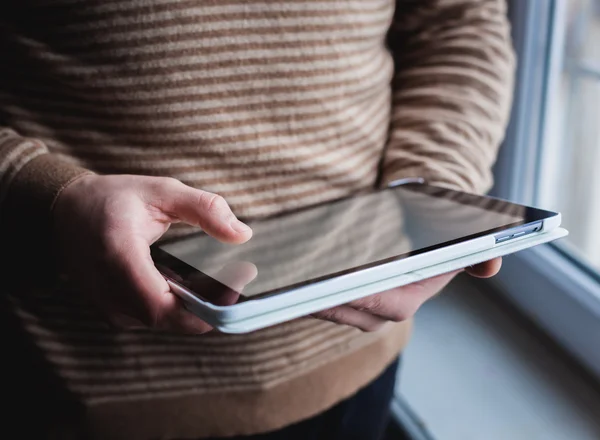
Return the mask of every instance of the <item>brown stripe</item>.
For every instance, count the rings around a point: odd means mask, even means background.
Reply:
[[[300,97],[296,99],[278,100],[267,104],[263,102],[255,103],[248,103],[226,104],[211,108],[188,110],[181,110],[161,109],[161,113],[137,114],[117,106],[110,107],[110,112],[90,103],[64,102],[65,97],[60,98],[45,95],[41,92],[30,91],[24,90],[20,99],[20,104],[25,105],[40,113],[39,118],[43,118],[44,113],[74,111],[78,116],[83,115],[100,123],[109,117],[116,118],[125,118],[129,121],[137,123],[147,123],[154,120],[165,120],[214,114],[216,111],[224,113],[246,111],[255,111],[269,109],[274,110],[272,114],[277,115],[276,109],[297,108],[300,114],[303,106],[313,106],[323,104],[323,98],[310,98]],[[370,88],[366,88],[350,95],[341,91],[338,95],[330,95],[329,100],[341,99],[349,105],[355,105],[363,102],[373,96],[389,89],[383,86],[375,84]]]
[[[129,12],[121,12],[117,14],[108,14],[108,22],[103,25],[97,23],[104,19],[98,14],[94,14],[94,22],[86,30],[73,32],[80,33],[93,32],[105,30],[116,33],[123,32],[140,32],[162,28],[176,26],[194,25],[203,26],[215,23],[224,23],[233,24],[255,19],[273,20],[271,24],[266,24],[263,29],[272,27],[281,28],[280,20],[304,18],[325,18],[329,17],[337,19],[338,23],[351,24],[364,24],[368,23],[369,14],[373,14],[391,10],[389,3],[383,2],[378,6],[372,9],[357,11],[348,11],[342,8],[333,8],[328,10],[320,9],[310,9],[310,5],[305,9],[290,11],[281,10],[277,11],[266,10],[258,11],[231,12],[204,14],[180,14],[174,17],[143,21],[138,20],[142,16],[152,17],[160,13],[152,6],[152,14],[144,14],[138,10],[133,10]],[[68,20],[58,21],[48,21],[44,15],[40,21],[44,24],[58,25],[53,30],[53,36],[73,35],[72,27],[81,27],[83,23],[74,22],[73,17],[69,15]],[[129,18],[134,18],[130,22],[122,24],[115,24],[115,18],[121,20]],[[166,10],[173,12],[182,10],[178,4]],[[306,24],[315,25],[308,19]]]
[[[342,191],[341,194],[349,194],[354,191],[367,188],[373,186],[375,179],[373,175],[378,164],[376,160],[371,162],[370,166],[363,167],[359,170],[357,169],[351,170],[356,174],[352,180],[345,183],[317,182],[320,185],[311,185],[311,188],[298,192],[282,194],[272,189],[269,191],[253,194],[254,198],[248,197],[243,197],[244,194],[236,196],[238,199],[251,200],[249,201],[238,201],[235,197],[230,195],[226,191],[220,192],[227,200],[234,210],[246,210],[250,206],[257,209],[269,206],[280,206],[283,201],[294,203],[302,200],[302,203],[295,203],[296,206],[305,206],[310,203],[303,200],[321,192],[325,198],[328,193],[337,194],[337,190]],[[272,194],[278,194],[273,197]]]
[[[227,150],[217,151],[206,148],[207,141],[215,149],[224,143],[237,143],[260,140],[289,135],[291,131],[278,129],[251,134],[227,135],[204,140],[200,136],[197,140],[181,141],[172,141],[164,140],[154,147],[163,149],[173,147],[193,147],[198,148],[184,157],[192,157],[200,152],[204,158],[217,158],[225,160],[231,152]],[[309,142],[317,146],[319,142],[326,142],[357,131],[356,127],[346,124],[347,121],[329,121],[321,125],[295,129],[293,135],[306,134],[315,134],[311,141],[289,142],[279,148],[289,149],[305,146]],[[87,147],[78,149],[78,157],[85,157],[86,150],[95,148],[95,140],[84,133],[78,135],[64,133],[56,129],[55,137],[68,144]],[[254,157],[262,148],[252,148],[250,154],[244,154],[241,149],[235,151],[236,157]],[[142,146],[150,148],[153,144],[145,144],[138,141],[133,142],[126,136],[120,136],[123,141],[138,147]],[[383,118],[388,116],[388,109],[373,108],[369,113],[374,117],[380,112]],[[43,133],[30,129],[28,134],[42,138],[46,137]],[[126,157],[122,157],[119,165],[125,165],[135,167],[135,163],[128,164]],[[175,151],[164,153],[172,158]],[[329,134],[322,136],[317,135],[321,131]],[[139,160],[139,155],[131,160],[134,161]],[[267,146],[267,151],[276,151]],[[179,172],[180,168],[174,168],[174,172]],[[256,164],[261,162],[252,161],[251,163]],[[99,165],[99,160],[94,162]],[[103,169],[100,164],[98,169]],[[105,140],[104,145],[108,146]]]
[[[94,85],[94,81],[102,83],[106,81],[107,74],[117,74],[120,79],[129,78],[137,80],[153,76],[164,77],[179,75],[188,72],[206,71],[207,68],[214,69],[234,68],[239,70],[244,67],[253,66],[265,66],[265,56],[251,57],[240,57],[238,51],[232,51],[230,59],[215,61],[208,60],[192,62],[187,64],[179,64],[175,66],[162,65],[158,66],[150,65],[144,65],[142,70],[136,62],[120,64],[117,72],[107,72],[100,67],[89,68],[87,72],[78,72],[74,74],[70,74],[68,69],[70,65],[75,68],[80,67],[81,64],[60,59],[60,67],[54,67],[55,61],[46,61],[43,66],[49,65],[53,69],[68,77],[73,76],[76,81],[72,86],[76,87],[78,83],[83,83],[92,90],[101,90],[105,87],[109,89],[109,85],[102,86]],[[289,55],[270,57],[266,58],[271,65],[285,65],[287,69],[292,69],[295,64],[300,64],[304,66],[313,61],[332,61],[332,53],[320,53],[300,54],[293,52]],[[23,68],[23,64],[16,61],[13,63],[7,63],[4,74],[8,80],[12,74],[17,87],[23,80],[27,80],[35,84],[37,78],[37,72]],[[350,60],[352,56],[363,55],[371,49],[360,48],[358,49],[336,52],[337,56],[343,55],[343,59]],[[109,66],[114,70],[119,61],[108,57],[103,63]],[[158,61],[163,61],[171,59],[168,55]],[[371,47],[377,48],[378,42]],[[94,61],[98,61],[95,56]]]
[[[397,113],[411,113],[413,109],[419,112],[443,113],[446,112],[464,113],[465,109],[471,107],[475,108],[481,112],[486,112],[485,103],[480,103],[466,96],[458,90],[448,93],[437,93],[432,89],[426,89],[410,94],[398,94],[394,95],[394,99],[398,104],[402,104]],[[405,119],[405,115],[396,115],[394,121],[401,121]],[[406,112],[402,112],[402,108],[407,108]],[[407,121],[408,124],[413,121]]]
[[[151,48],[165,42],[164,38],[131,47],[125,54],[120,55],[112,48],[85,51],[77,54],[75,59],[63,57],[57,60],[61,63],[55,66],[61,72],[71,67],[82,67],[88,59],[99,64],[96,68],[101,67],[102,64],[115,64],[120,61],[131,63],[153,62],[183,58],[194,55],[200,57],[208,55],[229,54],[237,61],[243,61],[250,58],[246,57],[240,58],[239,54],[252,50],[289,49],[293,52],[303,48],[334,48],[336,43],[354,43],[357,47],[353,49],[345,46],[337,46],[337,50],[333,51],[328,55],[364,53],[368,48],[381,48],[383,44],[383,39],[377,37],[380,33],[375,31],[371,37],[341,34],[326,41],[316,39],[292,41],[276,41],[272,42],[264,41],[246,42],[242,40],[228,45],[202,46],[191,48],[175,48],[167,50],[162,49],[145,52],[137,50],[143,48]],[[55,54],[47,58],[47,52],[37,47],[31,47],[27,52],[39,57],[41,62],[52,63],[56,61]],[[178,43],[187,41],[194,42],[199,41],[193,35],[188,38],[186,34],[178,36]],[[317,60],[314,53],[305,54],[300,58],[306,61],[307,57]],[[220,65],[221,61],[211,61],[209,65]],[[269,57],[270,60],[277,60],[277,57]],[[168,42],[173,43],[170,38]],[[261,65],[257,61],[256,65]],[[124,65],[122,69],[128,67]],[[16,46],[15,51],[19,50]]]
[[[264,192],[271,191],[275,188],[280,189],[284,189],[311,182],[322,182],[325,187],[344,187],[356,180],[357,176],[363,176],[365,170],[372,171],[373,163],[378,163],[377,159],[380,155],[379,151],[378,154],[373,154],[366,158],[360,163],[352,167],[332,172],[328,172],[326,176],[319,177],[311,174],[291,175],[284,180],[263,185],[240,189],[223,191],[221,194],[227,197],[232,197],[244,195],[250,195]],[[337,162],[338,168],[343,163],[359,155],[354,152],[351,156],[345,157],[343,162]],[[207,180],[202,179],[201,182],[208,186]],[[370,150],[365,148],[365,151]]]
[[[486,83],[481,76],[473,75],[473,72],[449,72],[440,68],[436,75],[432,75],[431,68],[427,69],[415,69],[410,72],[410,75],[403,75],[401,78],[397,77],[397,81],[402,81],[404,87],[417,89],[427,87],[436,88],[440,82],[445,82],[449,84],[453,84],[452,88],[457,88],[462,87],[470,89],[474,89],[491,96],[496,96],[495,85]],[[484,79],[489,80],[489,78]]]
[[[195,336],[161,334],[153,337],[152,332],[141,332],[118,333],[109,330],[92,332],[74,325],[81,316],[77,314],[71,318],[73,322],[53,320],[54,316],[46,316],[41,324],[35,320],[22,318],[25,324],[49,353],[61,357],[74,357],[74,360],[82,359],[106,359],[125,356],[128,360],[132,356],[170,356],[174,354],[194,356],[203,355],[209,356],[237,353],[244,355],[257,354],[306,339],[323,333],[324,329],[313,323],[303,329],[287,324],[288,333],[276,335],[264,330],[253,333],[254,338],[242,342],[223,337],[212,342],[207,335]],[[46,310],[40,309],[34,313],[44,316]],[[116,343],[123,350],[115,350]],[[312,321],[307,318],[302,321]]]
[[[494,70],[488,65],[475,56],[468,57],[462,56],[452,56],[449,51],[437,56],[430,57],[426,60],[420,63],[420,67],[426,68],[426,69],[443,66],[451,68],[456,70],[463,69],[468,72],[476,71],[481,74],[495,79],[502,82],[502,72],[498,70]]]
[[[61,364],[62,376],[69,379],[70,384],[82,391],[87,388],[97,394],[109,395],[120,389],[121,394],[125,392],[134,392],[141,389],[155,389],[168,388],[173,390],[178,389],[182,386],[202,386],[212,388],[219,388],[223,385],[232,386],[255,385],[259,383],[266,383],[284,378],[295,372],[296,367],[288,362],[285,355],[289,356],[289,352],[276,357],[273,363],[264,363],[259,360],[252,363],[236,365],[238,369],[226,369],[226,363],[205,364],[200,368],[194,366],[197,356],[188,359],[187,368],[183,366],[174,366],[170,369],[149,368],[144,359],[138,359],[139,365],[145,368],[145,375],[141,377],[138,370],[129,370],[121,366],[118,370],[93,370],[89,371],[73,369]],[[307,352],[294,353],[294,358],[299,362],[313,362],[317,358],[338,345],[342,344],[349,339],[347,329],[337,330],[338,336],[325,333],[321,335],[323,344],[314,346]],[[202,374],[208,368],[219,370],[216,374],[210,375]],[[150,385],[147,380],[150,375],[154,379]],[[136,382],[133,378],[139,378]]]
[[[319,145],[337,138],[342,138],[352,133],[361,132],[355,127],[350,127],[341,120],[326,121],[322,124],[309,127],[298,128],[292,131],[284,129],[278,129],[234,136],[225,136],[205,139],[200,135],[194,139],[186,140],[176,140],[170,141],[157,139],[152,143],[158,147],[164,148],[174,147],[171,152],[165,150],[163,160],[175,159],[190,160],[190,165],[167,165],[176,172],[198,166],[197,159],[209,162],[216,158],[230,164],[241,163],[240,159],[244,158],[244,164],[260,165],[265,160],[251,161],[256,155],[266,153],[273,153],[275,163],[283,163],[292,159],[286,155],[277,155],[276,153],[302,147],[295,159],[301,159],[319,152],[324,148],[329,148]],[[89,149],[95,145],[112,145],[106,140],[102,141],[84,132],[69,134],[58,131],[53,136],[71,145],[75,145],[85,143]],[[264,146],[247,148],[242,143],[237,149],[219,147],[226,143],[240,143],[258,140],[279,139],[289,139],[292,135],[311,135],[310,139],[302,139],[296,142],[288,140],[276,147]],[[131,160],[131,166],[136,166],[135,162],[148,162],[145,158],[138,155],[121,154],[118,166],[128,166]],[[387,109],[383,108],[367,109],[369,116],[383,118],[389,115]],[[114,162],[114,154],[108,154],[105,161],[97,160],[98,156],[91,154],[97,159],[93,162],[100,168],[104,167],[106,162]],[[121,135],[122,142],[138,147],[151,147]],[[29,127],[28,134],[44,139],[45,133]],[[189,147],[193,149],[187,153],[179,154],[176,147],[182,148]],[[86,150],[82,150],[76,157],[86,159]],[[377,130],[383,137],[383,127]],[[159,159],[153,155],[152,159]]]
[[[41,52],[39,48],[31,48],[39,53],[41,62],[50,63],[60,62],[56,65],[61,73],[71,67],[84,69],[87,63],[100,61],[104,64],[114,66],[121,62],[125,63],[119,69],[124,69],[133,64],[147,64],[147,67],[168,61],[186,66],[184,59],[192,57],[210,59],[206,61],[212,66],[232,58],[241,61],[263,56],[269,60],[302,53],[306,61],[323,59],[316,57],[327,54],[330,60],[339,59],[340,55],[359,53],[374,49],[381,49],[384,43],[379,36],[379,29],[365,29],[371,31],[362,35],[340,33],[339,35],[332,35],[327,44],[318,38],[318,34],[299,35],[297,40],[276,40],[282,36],[275,34],[268,38],[256,38],[251,41],[246,40],[238,41],[228,39],[224,36],[215,38],[216,43],[199,45],[181,44],[187,41],[196,42],[196,38],[185,38],[185,34],[178,36],[179,42],[161,45],[157,42],[140,43],[140,45],[125,50],[93,49],[88,52],[74,54],[72,58],[65,59],[61,56]]]
[[[420,168],[424,171],[422,175],[426,176],[433,175],[437,176],[438,181],[443,181],[446,179],[462,188],[469,188],[471,180],[467,177],[463,175],[454,173],[437,164],[436,163],[434,172],[429,171],[429,168],[434,167],[433,163],[431,163],[422,159],[417,160],[413,158],[403,155],[397,154],[398,157],[390,158],[386,161],[385,167],[387,171],[391,173],[394,170],[408,169],[412,167]]]
[[[290,164],[290,158],[271,158],[267,155],[257,157],[252,156],[252,160],[245,164],[234,164],[222,163],[202,164],[192,163],[187,166],[169,167],[171,175],[176,176],[186,172],[208,172],[217,170],[221,172],[230,171],[229,177],[243,182],[246,175],[258,175],[260,171],[252,171],[252,169],[277,163],[283,165]],[[379,149],[374,149],[375,143],[370,137],[371,133],[365,133],[352,129],[344,130],[326,137],[330,139],[342,138],[347,134],[355,133],[355,136],[345,139],[345,157],[352,158],[355,154],[359,154],[369,150],[373,151],[374,156],[380,156],[384,141],[382,137]],[[103,173],[119,172],[122,167],[132,173],[145,173],[151,175],[162,175],[161,169],[156,169],[136,166],[135,162],[116,165],[102,165],[95,162],[93,170]],[[304,173],[315,173],[330,167],[330,163],[315,164],[311,166],[308,162],[297,169]],[[290,169],[282,169],[278,172],[262,170],[263,177],[266,173],[270,176],[285,176],[290,174]],[[305,143],[288,143],[286,148],[296,148],[308,145]],[[209,183],[210,176],[198,178],[198,182]],[[327,140],[315,138],[313,143],[316,145]],[[319,152],[313,149],[311,155]],[[381,119],[386,118],[385,113]],[[191,180],[183,179],[190,182]]]
[[[279,347],[284,342],[275,336],[284,336],[288,338],[307,338],[314,332],[320,332],[309,319],[298,320],[287,324],[282,328],[271,328],[252,333],[252,337],[246,340],[239,338],[231,338],[227,335],[206,333],[199,341],[198,336],[166,333],[147,330],[120,332],[106,327],[101,331],[92,331],[87,327],[78,325],[89,319],[100,322],[97,311],[87,304],[85,311],[80,311],[74,304],[60,297],[61,292],[54,301],[60,307],[52,307],[46,304],[17,305],[28,310],[19,312],[20,319],[32,328],[32,332],[42,342],[49,345],[49,349],[56,354],[68,354],[71,349],[80,350],[83,355],[104,357],[114,353],[114,344],[117,343],[127,347],[128,354],[143,355],[157,355],[171,351],[191,354],[201,352],[217,354],[230,349],[224,348],[229,345],[240,345],[235,349],[243,354],[252,353],[255,348],[272,349]],[[31,298],[27,302],[39,302],[38,298]],[[246,348],[247,344],[255,346],[254,348]],[[39,320],[38,315],[44,319]]]
[[[88,6],[88,0],[37,0],[37,4],[51,8],[61,7],[74,7],[78,8],[83,4]],[[202,0],[204,5],[209,6],[213,6],[233,4],[240,4],[240,0]],[[122,0],[102,0],[103,5],[107,4],[109,5],[128,4]],[[260,0],[260,3],[280,3],[280,0]],[[176,3],[180,0],[174,0],[165,4],[171,5]],[[135,8],[140,7],[136,5]]]
[[[512,68],[513,55],[505,50],[506,48],[501,44],[497,44],[491,41],[492,44],[481,45],[481,37],[478,35],[473,35],[472,39],[457,41],[454,38],[451,45],[447,45],[442,49],[432,49],[425,46],[418,48],[407,53],[398,53],[397,56],[404,63],[412,67],[416,67],[431,57],[443,57],[444,55],[464,57],[466,59],[471,59],[475,62],[484,63],[491,67],[508,70]],[[499,63],[491,64],[485,63],[485,60],[489,59],[489,53],[491,50],[496,58],[506,64]],[[451,40],[447,36],[445,40]]]
[[[258,27],[231,28],[215,30],[202,30],[191,32],[181,32],[175,35],[139,36],[135,38],[131,36],[127,38],[116,38],[101,42],[93,40],[97,36],[84,32],[67,32],[61,40],[62,49],[70,52],[78,50],[95,51],[109,50],[113,45],[118,44],[119,49],[149,46],[163,42],[167,38],[172,42],[176,42],[221,37],[225,38],[240,37],[251,35],[279,35],[283,33],[290,34],[296,34],[300,37],[307,33],[325,33],[329,31],[354,30],[361,28],[367,28],[366,24],[358,23],[349,23],[321,24],[309,23],[302,25],[279,25],[275,28],[271,28],[262,26]],[[369,21],[368,26],[379,27],[385,27],[389,25],[389,18]]]
[[[129,5],[123,4],[124,8],[120,8],[110,11],[100,11],[96,10],[92,7],[77,7],[73,8],[67,12],[63,9],[64,5],[59,2],[52,3],[52,7],[43,10],[43,14],[40,14],[39,18],[50,23],[65,23],[67,20],[60,20],[66,15],[71,19],[82,17],[90,17],[96,20],[105,20],[116,16],[126,18],[165,12],[182,11],[199,7],[197,0],[179,0],[173,2],[161,4],[143,5],[136,5],[128,9],[124,9]],[[208,7],[233,5],[238,6],[243,5],[237,0],[219,0],[209,1],[203,0],[202,7]],[[380,10],[382,6],[368,7],[377,2],[363,2],[360,12]],[[278,13],[293,13],[298,10],[279,10]],[[342,8],[339,7],[335,9],[330,9],[331,12],[344,12]],[[309,2],[305,5],[306,11],[311,11]],[[273,1],[274,5],[281,6],[281,1]],[[110,4],[110,1],[103,1],[102,4]],[[328,1],[333,5],[338,4],[334,1]],[[378,2],[387,6],[388,2]],[[327,1],[319,1],[322,3],[327,3]],[[320,9],[316,9],[313,11],[320,11]]]
[[[149,369],[145,370],[146,375],[138,381],[127,381],[111,380],[109,376],[103,382],[98,372],[91,378],[84,378],[74,377],[64,370],[62,375],[69,379],[70,384],[80,392],[91,393],[96,396],[121,395],[125,393],[135,393],[141,391],[154,390],[158,391],[162,389],[177,390],[190,386],[222,389],[224,387],[256,386],[257,383],[269,383],[289,376],[297,372],[296,363],[289,363],[285,365],[286,359],[280,359],[280,367],[269,372],[254,374],[251,369],[240,368],[237,375],[233,372],[222,376],[218,373],[211,376],[202,375],[202,368],[198,368],[194,374],[183,375],[177,374],[174,370],[168,377],[157,380],[148,381],[147,377],[152,376],[153,371]],[[324,333],[325,338],[323,347],[316,348],[310,353],[294,353],[294,358],[301,362],[314,361],[327,352],[332,355],[336,352],[342,352],[340,347],[355,335],[352,333],[348,334],[347,329],[343,329],[337,338],[331,336],[328,341]],[[222,366],[216,366],[218,370]]]
[[[191,93],[183,96],[139,98],[134,95],[118,96],[112,95],[94,94],[94,98],[98,101],[97,105],[107,104],[112,106],[116,105],[128,108],[142,105],[151,106],[163,106],[188,102],[196,102],[204,100],[215,100],[236,97],[267,96],[280,93],[284,94],[292,92],[301,94],[303,92],[315,92],[323,90],[338,90],[345,94],[352,93],[353,90],[343,86],[354,86],[365,87],[364,80],[381,71],[384,65],[387,65],[387,58],[382,58],[380,64],[373,66],[373,73],[367,74],[362,78],[343,79],[333,80],[316,84],[297,84],[292,88],[288,86],[265,86],[248,90],[224,91],[214,92],[209,90],[199,93]],[[51,98],[58,90],[35,84],[25,84],[25,88],[17,86],[13,91],[26,96],[31,96]],[[208,86],[211,84],[199,84],[199,86]]]
[[[227,346],[218,352],[212,352],[201,350],[188,353],[176,351],[171,352],[157,353],[150,357],[146,354],[130,354],[126,349],[120,353],[116,352],[109,365],[100,363],[105,357],[96,357],[96,359],[80,359],[94,362],[84,362],[80,364],[78,359],[70,357],[50,355],[55,362],[60,359],[65,371],[79,375],[82,380],[94,376],[94,372],[100,372],[105,371],[109,374],[119,369],[128,375],[133,373],[138,365],[152,366],[157,375],[170,374],[171,370],[183,366],[192,366],[200,356],[203,365],[219,367],[219,372],[216,377],[224,378],[230,376],[235,376],[235,367],[246,368],[260,364],[256,372],[261,373],[267,373],[272,372],[273,366],[280,362],[286,362],[285,357],[290,351],[290,344],[294,343],[298,350],[295,354],[305,358],[312,357],[326,346],[331,344],[331,340],[337,337],[346,336],[347,332],[341,327],[330,326],[304,335],[304,339],[288,338],[288,343],[282,344],[276,348],[271,347],[267,350],[261,350],[256,347],[244,350],[241,354],[237,352],[237,347]],[[226,355],[231,353],[236,350],[236,358],[239,359],[239,364],[232,365]],[[185,378],[184,374],[172,376],[176,378]],[[120,379],[116,375],[114,379]],[[135,356],[132,360],[131,356]]]
[[[214,129],[216,123],[220,129],[239,127],[240,123],[255,125],[265,123],[272,123],[285,122],[291,119],[295,121],[306,121],[323,118],[328,115],[337,115],[336,111],[332,109],[313,111],[302,111],[299,107],[298,112],[289,114],[271,114],[259,117],[254,117],[250,114],[248,119],[236,119],[214,122],[196,122],[183,125],[170,126],[166,124],[159,127],[149,124],[132,125],[131,121],[119,119],[109,120],[100,120],[91,117],[85,118],[78,115],[72,116],[66,116],[53,112],[43,116],[44,122],[64,125],[68,124],[69,128],[74,129],[79,125],[91,129],[107,131],[118,128],[120,133],[134,134],[141,133],[145,135],[161,134],[165,135],[205,129]],[[376,90],[370,89],[365,91],[366,96],[356,96],[356,103],[365,101],[375,95]],[[54,103],[47,102],[46,108],[56,110]],[[309,76],[294,74],[290,78],[305,78]],[[14,118],[23,122],[27,121],[23,117],[17,114]],[[9,108],[5,112],[9,114],[13,113]],[[198,85],[196,80],[188,83]],[[135,87],[131,87],[130,91],[134,91]],[[264,103],[260,109],[264,111]],[[144,85],[144,89],[151,85]],[[153,116],[151,121],[157,120]],[[208,112],[201,112],[208,115]]]
[[[84,368],[92,370],[112,370],[118,368],[126,368],[139,365],[139,362],[159,368],[177,365],[177,359],[181,359],[182,363],[201,356],[205,364],[221,365],[228,360],[226,355],[234,353],[239,357],[241,366],[258,362],[264,363],[268,370],[267,362],[276,359],[289,349],[289,344],[296,344],[300,348],[309,348],[318,339],[328,340],[327,336],[333,337],[346,332],[339,327],[329,326],[311,326],[308,330],[287,334],[285,340],[276,338],[278,345],[257,343],[238,344],[222,340],[220,345],[204,347],[204,335],[200,339],[196,335],[194,344],[182,344],[182,335],[170,342],[139,339],[122,346],[122,350],[115,350],[114,335],[107,334],[106,341],[99,341],[93,338],[94,334],[80,334],[77,326],[58,327],[52,324],[52,327],[60,332],[54,340],[47,337],[39,340],[54,361],[74,371]],[[274,338],[263,335],[265,342],[271,342]],[[39,333],[30,323],[32,333]],[[111,359],[110,365],[101,361]],[[104,342],[101,346],[98,342]]]
[[[259,202],[261,203],[253,202],[248,202],[237,204],[235,204],[236,208],[241,210],[249,208],[270,205],[278,205],[289,204],[324,192],[320,187],[319,189],[313,189],[289,196],[277,196],[264,199]],[[340,187],[343,191],[340,191],[340,194],[344,193],[349,194],[360,189],[362,189],[374,183],[373,172],[371,175],[362,182],[355,182],[351,185]],[[373,167],[372,171],[376,171],[376,167]]]
[[[288,78],[312,78],[328,74],[338,74],[342,72],[347,72],[354,66],[363,67],[367,54],[372,60],[374,51],[381,53],[379,42],[356,50],[336,51],[337,55],[346,59],[343,66],[337,63],[332,63],[326,68],[313,67],[307,70],[290,69],[290,58],[285,60],[286,70],[264,71],[244,74],[237,71],[233,73],[182,79],[170,79],[166,85],[171,89],[201,84],[205,85],[261,79],[281,79],[283,74]],[[220,68],[220,64],[229,64],[223,67],[234,67],[240,64],[247,66],[260,66],[259,58],[245,58],[234,60],[226,60],[213,63],[199,62],[152,68],[144,67],[143,76],[130,76],[131,81],[161,73],[174,74],[185,72],[205,72],[208,64],[211,68]],[[129,54],[121,59],[117,57],[109,57],[105,60],[106,64],[115,66],[122,60],[132,66],[129,71],[133,72],[138,69],[137,65],[157,61],[163,62],[168,60],[189,58],[193,57],[200,58],[199,50],[191,48],[153,53]],[[89,86],[93,91],[112,92],[124,88],[131,92],[155,90],[156,83],[141,82],[118,84],[111,83],[111,78],[102,77],[101,71],[97,69],[90,69],[84,76],[92,78],[94,74],[99,82]],[[65,76],[80,80],[82,73],[72,74],[68,69],[68,63],[62,63],[58,70]],[[317,61],[331,59],[332,54],[325,53],[317,55],[310,54],[311,60]],[[306,66],[307,56],[297,56],[298,64]],[[223,53],[231,52],[233,58],[237,52],[228,48]],[[76,68],[81,64],[74,62],[70,65]],[[119,68],[119,72],[127,73],[124,68]],[[279,63],[279,59],[274,57],[274,63]],[[299,42],[299,45],[307,46],[305,42]],[[330,41],[322,46],[332,45]],[[119,75],[119,79],[129,77]],[[357,60],[352,57],[363,56]],[[285,43],[273,43],[281,46]],[[291,45],[290,49],[294,49],[295,45]],[[243,52],[244,48],[240,48],[239,52]],[[99,61],[97,57],[93,57],[95,61]],[[317,48],[322,45],[316,44]]]
[[[123,352],[114,350],[116,343],[126,351],[126,356],[144,356],[169,355],[174,353],[194,355],[201,353],[211,354],[230,353],[232,349],[241,354],[259,353],[264,350],[273,349],[286,344],[285,340],[291,341],[308,338],[313,334],[319,334],[323,331],[313,328],[317,324],[308,322],[304,325],[298,324],[312,319],[299,320],[285,326],[286,332],[279,334],[272,328],[253,333],[253,337],[245,341],[223,335],[219,338],[211,338],[210,334],[202,335],[201,340],[197,336],[141,331],[118,332],[106,328],[102,331],[92,331],[88,328],[78,326],[86,316],[69,310],[71,304],[65,303],[66,313],[59,315],[52,314],[43,307],[37,307],[34,311],[36,318],[21,313],[21,318],[38,340],[50,352],[56,355],[79,355],[92,358],[106,358],[112,355],[123,356]],[[44,317],[40,322],[36,316]]]

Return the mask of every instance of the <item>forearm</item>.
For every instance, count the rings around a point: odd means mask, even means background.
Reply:
[[[393,104],[389,143],[382,166],[382,184],[401,177],[424,177],[430,182],[474,192],[483,192],[492,185],[491,169],[508,120],[513,87],[514,59],[503,0],[424,0],[420,2],[399,3],[390,39],[390,47],[395,57],[396,71],[393,86]]]
[[[4,250],[16,267],[26,262],[36,264],[36,269],[41,270],[51,265],[51,212],[54,201],[62,189],[75,178],[86,173],[86,170],[68,163],[48,151],[45,145],[39,140],[22,137],[9,128],[0,128],[0,236]]]

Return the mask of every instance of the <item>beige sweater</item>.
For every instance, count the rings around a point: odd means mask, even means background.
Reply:
[[[503,0],[350,0],[31,0],[0,2],[0,212],[3,249],[10,250],[15,269],[36,270],[37,287],[3,286],[2,311],[19,340],[44,371],[35,392],[47,401],[51,428],[62,434],[92,432],[99,438],[185,438],[257,433],[275,429],[323,411],[374,379],[397,355],[408,339],[409,323],[400,323],[373,334],[308,318],[245,335],[228,336],[216,333],[193,337],[155,332],[114,332],[66,286],[48,281],[53,275],[50,218],[53,201],[67,183],[84,171],[172,176],[193,186],[222,194],[241,218],[254,218],[340,197],[399,177],[422,176],[433,182],[480,192],[490,187],[490,169],[508,117],[513,74],[513,60]],[[191,228],[178,228],[173,233],[188,233]]]

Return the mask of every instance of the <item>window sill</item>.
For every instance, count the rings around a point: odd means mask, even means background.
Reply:
[[[540,438],[547,440],[560,439],[592,440],[600,438],[600,390],[592,385],[555,346],[542,337],[512,309],[491,292],[488,284],[461,277],[443,293],[425,305],[417,315],[413,340],[404,355],[398,392],[418,416],[433,438],[448,440],[459,439],[514,440]]]

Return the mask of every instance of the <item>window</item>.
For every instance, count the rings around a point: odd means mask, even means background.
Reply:
[[[563,225],[571,231],[569,238],[504,258],[504,268],[497,277],[482,283],[464,278],[424,306],[417,316],[414,339],[403,357],[402,376],[392,411],[414,439],[446,438],[598,438],[597,416],[600,400],[587,392],[592,390],[587,377],[571,371],[572,364],[549,350],[532,330],[488,297],[488,281],[600,380],[600,163],[600,0],[508,0],[518,65],[514,105],[506,138],[495,168],[496,183],[492,195],[563,212]],[[553,391],[555,384],[563,391]]]
[[[537,202],[546,206],[564,213],[564,224],[571,232],[563,246],[579,260],[587,264],[597,272],[600,268],[600,180],[600,74],[600,0],[568,0],[566,20],[561,23],[566,29],[563,47],[564,55],[553,102],[548,102],[552,123],[548,125],[546,144],[542,148],[542,160]]]
[[[572,235],[558,243],[527,251],[505,259],[505,267],[495,282],[508,297],[560,343],[585,366],[600,378],[600,351],[597,344],[600,331],[600,184],[600,45],[600,0],[512,0],[509,7],[515,46],[519,59],[514,110],[506,140],[496,167],[496,185],[493,191],[497,196],[562,211],[564,224]]]

